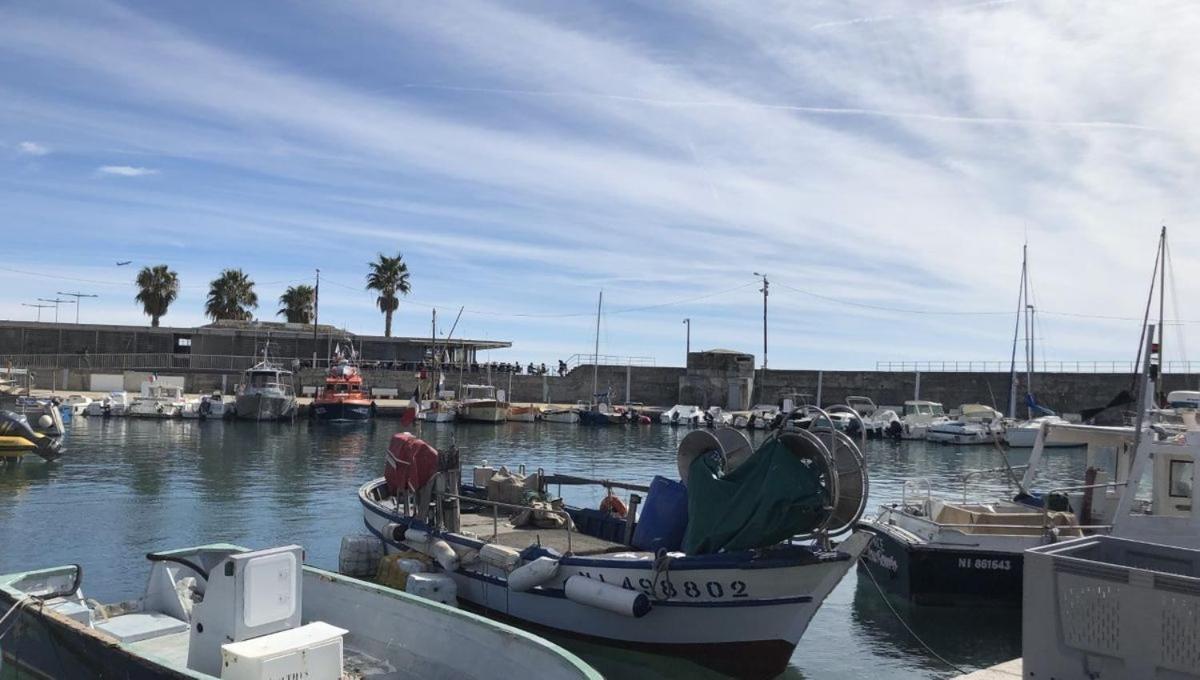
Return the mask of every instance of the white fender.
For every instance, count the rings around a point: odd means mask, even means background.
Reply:
[[[450,545],[445,540],[434,538],[425,531],[413,529],[407,529],[404,534],[405,540],[411,547],[434,558],[443,569],[448,572],[457,571],[459,565],[458,556]]]
[[[559,564],[557,559],[544,556],[517,568],[509,574],[507,580],[509,589],[518,592],[525,592],[552,579],[557,573]]]
[[[574,602],[591,606],[638,619],[650,612],[651,606],[649,599],[646,594],[640,591],[630,590],[574,574],[565,581],[564,590],[566,598]]]

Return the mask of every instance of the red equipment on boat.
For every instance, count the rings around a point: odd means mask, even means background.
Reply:
[[[405,489],[420,490],[438,471],[438,451],[424,441],[407,432],[394,434],[389,444],[385,475],[388,491],[393,495]]]

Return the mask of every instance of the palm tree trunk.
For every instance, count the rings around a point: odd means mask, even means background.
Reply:
[[[152,327],[159,327],[159,316],[155,315],[156,316],[152,316]]]
[[[389,310],[390,311],[385,312],[385,337],[391,337],[392,331],[392,320],[393,312]]]

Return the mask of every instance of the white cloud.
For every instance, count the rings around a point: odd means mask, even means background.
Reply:
[[[44,156],[50,152],[49,148],[41,144],[31,141],[24,141],[17,144],[17,150],[23,154],[33,156]]]
[[[106,165],[98,168],[98,172],[103,174],[127,177],[134,177],[157,174],[158,170],[142,167],[118,165]]]

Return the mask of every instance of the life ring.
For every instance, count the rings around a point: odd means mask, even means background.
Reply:
[[[607,512],[620,518],[626,517],[628,511],[626,505],[616,496],[610,492],[601,502],[598,509],[603,512]]]

